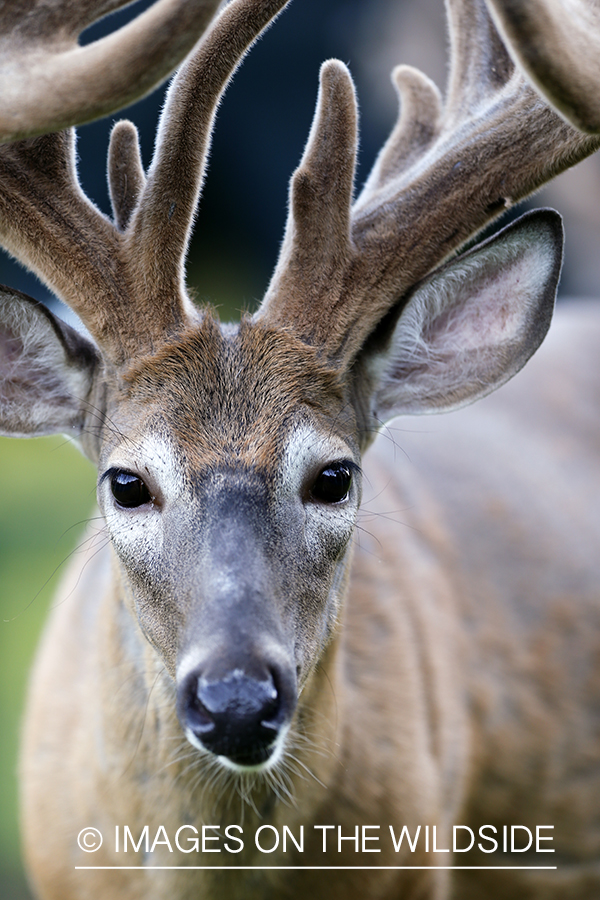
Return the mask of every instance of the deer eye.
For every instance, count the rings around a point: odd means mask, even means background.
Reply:
[[[331,463],[322,470],[318,476],[311,490],[311,496],[315,499],[322,502],[331,504],[340,502],[346,498],[350,489],[352,478],[350,466],[345,463]]]
[[[121,470],[116,470],[111,476],[110,482],[112,494],[119,506],[127,508],[135,508],[152,501],[152,497],[147,487],[141,478],[131,473]]]

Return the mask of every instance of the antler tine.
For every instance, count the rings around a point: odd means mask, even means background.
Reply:
[[[438,137],[441,125],[442,101],[439,89],[425,74],[410,66],[402,65],[396,67],[392,73],[392,82],[397,92],[400,106],[400,112],[397,123],[376,161],[363,190],[368,193],[375,191],[400,170],[409,167]]]
[[[142,346],[153,347],[195,315],[182,285],[182,258],[199,190],[216,104],[233,70],[254,38],[284,4],[286,0],[233,0],[215,22],[196,52],[173,82],[162,118],[154,160],[147,179],[142,169],[136,129],[129,122],[118,123],[113,130],[109,152],[109,184],[115,221],[113,225],[84,195],[77,179],[73,135],[65,132],[0,146],[0,240],[13,255],[31,269],[77,313],[109,359],[119,365]],[[90,305],[90,297],[102,297],[102,304]]]
[[[598,68],[600,53],[600,8],[585,0],[572,0],[567,5],[551,0],[487,0],[490,11],[513,56],[550,103],[569,121],[578,128],[589,133],[600,133],[600,76]]]
[[[475,0],[448,0],[447,4],[451,47],[451,66],[447,101],[444,105],[438,88],[426,75],[411,66],[398,65],[392,73],[392,82],[398,94],[400,111],[397,123],[376,161],[361,194],[363,198],[375,192],[385,183],[407,169],[430,148],[440,135],[442,129],[451,130],[457,122],[476,113],[479,107],[488,100],[490,92],[508,81],[513,69],[512,63],[484,8]]]
[[[324,297],[342,290],[344,273],[351,256],[350,213],[353,189],[357,143],[357,107],[353,84],[346,66],[335,60],[330,60],[321,67],[319,96],[311,130],[302,160],[291,181],[288,222],[278,264],[259,314],[278,322],[277,298],[283,295],[301,296],[303,308],[317,308]],[[297,309],[295,318],[302,315],[303,309]]]
[[[3,4],[1,52],[2,62],[0,82],[0,141],[15,141],[29,136],[62,129],[110,114],[142,97],[164,80],[192,49],[216,10],[219,0],[161,0],[116,32],[84,47],[77,45],[78,37],[83,28],[107,13],[127,4],[131,0],[90,0],[76,4],[63,0],[24,2],[18,0]]]
[[[155,152],[146,183],[128,230],[130,261],[146,279],[148,290],[144,300],[149,310],[156,308],[165,296],[178,297],[182,310],[189,308],[183,285],[184,262],[192,224],[201,189],[213,122],[219,101],[231,76],[253,42],[289,0],[233,0],[218,17],[197,51],[178,72],[169,90],[158,131]]]
[[[345,269],[317,306],[306,304],[301,310],[295,296],[302,292],[302,282],[284,270],[285,243],[277,269],[278,283],[273,285],[259,314],[290,322],[300,337],[320,346],[327,357],[339,367],[349,366],[364,341],[391,308],[400,304],[411,288],[507,208],[550,179],[600,147],[600,139],[578,133],[545,105],[512,63],[492,23],[483,0],[449,0],[451,44],[454,53],[448,97],[441,113],[436,88],[420,73],[406,66],[396,70],[395,79],[402,101],[401,115],[351,212],[351,251]],[[328,222],[324,219],[311,225],[324,238]],[[338,147],[331,145],[328,155],[335,156]],[[296,227],[303,225],[296,216]]]
[[[108,182],[114,221],[119,232],[125,230],[137,205],[146,182],[140,151],[138,131],[134,124],[125,119],[115,124],[111,133],[108,155]]]
[[[477,112],[481,106],[489,103],[490,95],[507,83],[514,69],[514,65],[483,3],[478,0],[446,0],[449,29],[451,62],[447,99],[445,107],[446,127],[451,128],[455,122],[460,121]]]

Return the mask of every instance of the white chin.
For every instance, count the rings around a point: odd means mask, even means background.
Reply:
[[[186,739],[204,755],[210,756],[226,769],[240,774],[247,773],[255,773],[267,771],[277,766],[284,754],[287,735],[290,726],[286,725],[280,731],[269,756],[265,761],[255,765],[251,765],[247,766],[236,763],[225,756],[216,756],[209,751],[189,728],[185,731]]]

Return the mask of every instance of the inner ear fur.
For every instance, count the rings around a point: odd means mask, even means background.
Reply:
[[[92,343],[54,315],[41,303],[16,290],[0,286],[0,434],[7,436],[29,437],[60,433],[76,437],[81,434],[94,376],[100,361],[98,352]]]
[[[561,216],[553,210],[537,210],[526,214],[490,238],[438,269],[413,290],[410,296],[389,313],[366,342],[354,365],[354,385],[358,409],[371,420],[367,428],[371,431],[397,415],[446,412],[467,404],[493,391],[517,373],[540,345],[550,326],[562,262],[563,233]]]

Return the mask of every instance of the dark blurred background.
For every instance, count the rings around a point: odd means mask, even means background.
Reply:
[[[443,0],[295,0],[248,56],[228,91],[218,116],[207,179],[188,260],[188,280],[198,301],[209,300],[220,308],[223,318],[237,317],[240,309],[252,308],[261,298],[275,263],[285,221],[288,178],[300,159],[315,104],[319,66],[324,59],[338,57],[349,65],[357,85],[361,111],[361,143],[358,184],[362,183],[396,116],[396,98],[388,76],[395,63],[418,65],[443,88],[447,63]],[[49,441],[0,441],[0,900],[24,900],[28,897],[18,855],[15,766],[18,727],[26,677],[37,636],[61,570],[55,572],[76,544],[83,522],[93,508],[94,476],[91,466],[60,438]],[[559,178],[527,205],[553,205],[566,217],[567,249],[561,292],[565,295],[596,295],[600,278],[600,159],[595,156]],[[105,174],[105,161],[109,131],[115,118],[128,117],[139,126],[145,166],[149,163],[163,91],[159,91],[119,115],[79,129],[80,176],[85,191],[105,213],[110,213]],[[0,281],[52,303],[46,290],[4,255],[0,256]],[[150,3],[140,2],[90,28],[83,38],[90,41],[115,28]]]

